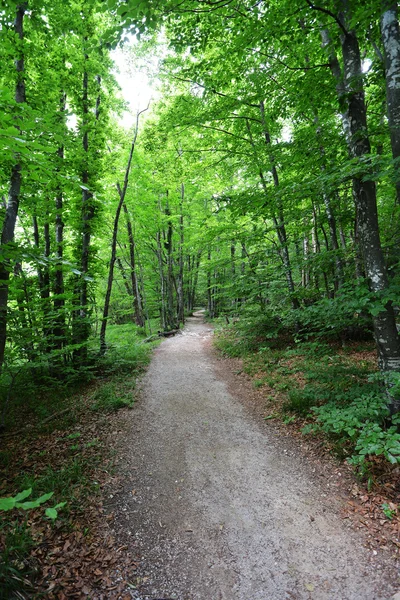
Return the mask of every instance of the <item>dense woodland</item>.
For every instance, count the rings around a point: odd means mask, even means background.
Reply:
[[[1,216],[0,307],[1,428],[12,427],[12,406],[19,381],[49,388],[94,374],[111,347],[108,332],[111,326],[132,324],[144,338],[179,328],[196,307],[205,307],[208,318],[223,321],[234,340],[229,350],[239,356],[241,344],[256,354],[278,340],[292,348],[304,343],[329,344],[331,354],[349,342],[375,340],[378,361],[366,392],[347,394],[339,404],[324,405],[320,397],[308,401],[306,413],[315,404],[320,424],[352,439],[362,456],[383,455],[392,465],[399,462],[400,344],[396,323],[400,293],[400,34],[396,2],[388,0],[259,0],[96,0],[7,2],[0,10],[0,103]],[[121,46],[133,69],[148,70],[157,90],[148,108],[138,112],[130,130],[122,127],[121,116],[126,107],[114,74],[113,50]]]

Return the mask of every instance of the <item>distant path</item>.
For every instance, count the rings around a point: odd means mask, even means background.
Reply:
[[[142,559],[142,588],[131,592],[132,598],[171,598],[179,600],[386,600],[395,592],[385,581],[385,570],[378,559],[362,546],[362,538],[346,526],[346,521],[339,517],[340,500],[327,497],[326,492],[303,458],[292,454],[277,433],[263,431],[215,374],[209,350],[210,329],[199,316],[188,320],[184,333],[164,341],[157,350],[143,382],[141,398],[129,417],[131,421],[120,461],[126,484],[113,498],[118,539]]]

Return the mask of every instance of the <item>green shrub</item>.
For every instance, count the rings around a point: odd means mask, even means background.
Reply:
[[[351,465],[362,466],[368,456],[377,455],[382,455],[392,464],[400,463],[400,435],[396,426],[400,423],[400,415],[393,417],[391,426],[386,426],[389,416],[389,412],[387,408],[387,398],[382,394],[371,392],[356,398],[346,407],[341,407],[331,403],[318,407],[313,407],[312,411],[316,414],[316,423],[303,427],[303,433],[309,433],[313,431],[322,431],[339,441],[343,443],[351,441],[353,455],[350,459]]]

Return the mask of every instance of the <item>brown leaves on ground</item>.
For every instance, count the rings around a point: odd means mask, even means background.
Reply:
[[[67,502],[66,507],[59,512],[59,518],[52,524],[44,515],[44,508],[27,512],[14,510],[0,515],[9,525],[0,529],[0,552],[4,549],[7,530],[26,521],[33,541],[33,547],[22,563],[13,565],[22,573],[26,572],[32,584],[32,591],[25,596],[30,599],[44,595],[51,600],[60,600],[86,598],[93,600],[110,600],[121,598],[121,593],[135,576],[138,561],[123,547],[118,548],[110,532],[109,525],[112,515],[107,515],[103,506],[102,489],[112,481],[112,440],[119,426],[117,415],[94,414],[88,410],[87,402],[81,403],[78,409],[78,423],[69,430],[55,431],[29,438],[10,437],[4,440],[2,450],[13,459],[0,472],[0,496],[14,495],[21,491],[21,473],[25,473],[26,481],[39,481],[48,488],[39,493],[52,491],[52,481],[57,491],[54,495],[55,502]]]

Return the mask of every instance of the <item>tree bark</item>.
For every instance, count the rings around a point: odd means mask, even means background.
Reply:
[[[89,143],[90,110],[89,103],[89,76],[86,65],[83,75],[82,96],[83,115],[82,116],[82,126],[83,132],[82,143],[84,154],[84,164],[81,176],[82,187],[81,220],[82,241],[81,246],[81,261],[80,266],[81,274],[79,284],[79,308],[75,315],[78,317],[76,324],[76,338],[74,341],[81,346],[75,354],[78,360],[85,362],[87,355],[87,348],[86,343],[90,334],[90,326],[88,310],[88,285],[87,276],[89,272],[91,238],[92,230],[92,223],[95,211],[93,201],[93,193],[90,189],[91,181],[89,170],[90,166]],[[100,92],[96,100],[95,115],[96,122],[98,121],[100,110]],[[97,79],[100,91],[101,80],[99,76]],[[89,60],[89,56],[85,54],[85,64]]]
[[[133,308],[135,323],[140,327],[144,326],[143,306],[142,295],[140,289],[137,271],[136,258],[136,247],[132,224],[126,203],[124,203],[123,208],[125,216],[128,235],[129,252],[130,260],[130,268],[131,282],[133,293]]]
[[[345,113],[349,117],[344,127],[350,155],[354,159],[368,157],[371,151],[367,128],[367,116],[362,77],[361,59],[357,37],[354,31],[347,29],[349,17],[347,0],[342,0],[343,12],[339,14],[339,19],[342,24],[341,42],[344,70],[344,85],[337,82],[337,89],[345,89],[345,95],[338,94],[340,103],[345,105]],[[375,182],[367,178],[369,174],[366,172],[353,177],[353,195],[356,207],[357,219],[357,226],[364,263],[370,289],[378,295],[384,293],[388,288],[388,277],[380,240]],[[392,304],[388,301],[384,310],[373,318],[376,343],[380,370],[384,373],[400,370],[400,344]],[[389,389],[389,407],[392,413],[400,411],[400,399],[392,396]],[[335,78],[339,76],[332,67]]]
[[[400,205],[400,93],[400,31],[398,19],[398,8],[397,3],[390,0],[383,0],[382,4],[381,29],[381,34],[384,50],[385,77],[386,91],[387,114],[393,158],[396,162],[394,167],[396,176],[395,184],[396,188],[396,202]]]
[[[178,265],[177,288],[177,314],[178,322],[183,324],[185,320],[184,309],[184,261],[183,257],[184,235],[183,205],[185,193],[185,188],[183,182],[181,185],[181,194],[179,207],[180,211],[179,220],[179,246]]]
[[[53,287],[54,295],[53,305],[54,303],[55,320],[53,332],[54,336],[54,346],[60,350],[65,342],[65,317],[63,313],[65,304],[64,295],[63,255],[64,249],[63,195],[63,190],[60,180],[57,184],[55,200],[55,231],[56,253],[56,264],[54,276],[54,283]],[[63,91],[60,98],[60,123],[65,126],[66,99],[66,95]],[[57,150],[57,159],[58,161],[57,170],[58,175],[62,171],[64,159],[64,147],[62,143]]]
[[[5,216],[2,228],[1,241],[1,245],[2,249],[13,242],[16,222],[20,200],[22,179],[22,167],[20,155],[17,153],[14,157],[14,165],[11,172],[9,191]],[[14,23],[14,31],[20,43],[15,62],[15,67],[17,78],[15,93],[15,100],[17,104],[22,104],[26,102],[25,93],[25,73],[23,44],[24,36],[24,31],[23,24],[26,8],[26,3],[17,5],[16,10],[16,17]],[[7,334],[7,315],[9,288],[9,282],[11,266],[9,260],[5,259],[0,262],[0,372],[3,367]]]

